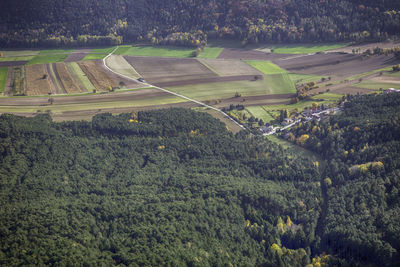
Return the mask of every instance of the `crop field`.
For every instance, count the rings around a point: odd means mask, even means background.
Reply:
[[[42,64],[35,64],[37,65],[26,66],[25,71],[26,69],[26,88],[25,95],[29,96],[44,95],[45,95],[52,92],[48,79],[48,75],[44,65]]]
[[[193,57],[193,52],[196,50],[192,48],[179,47],[167,46],[160,47],[146,46],[121,46],[116,50],[115,54],[119,55],[140,56],[164,57],[187,58]]]
[[[96,88],[97,90],[102,91],[108,91],[110,87],[116,87],[118,86],[117,82],[116,82],[110,78],[108,74],[101,68],[97,65],[95,61],[85,61],[87,62],[82,62],[78,63],[82,70],[87,76],[91,82]]]
[[[227,59],[248,60],[263,60],[272,61],[288,57],[288,56],[292,56],[294,55],[286,54],[282,54],[266,53],[262,51],[258,51],[253,49],[229,48],[224,48],[223,50],[218,57],[218,58],[223,59]]]
[[[4,62],[21,61],[28,61],[32,60],[35,56],[14,56],[10,57],[0,57],[0,62]]]
[[[223,50],[225,48],[219,47],[211,47],[207,46],[206,48],[205,46],[203,50],[198,57],[199,58],[217,58]]]
[[[20,96],[25,94],[25,67],[23,66],[19,66],[17,67],[13,67],[12,71],[12,75],[11,90],[10,95]]]
[[[198,79],[213,77],[217,77],[217,75],[211,71],[205,66],[199,62],[195,59],[173,58],[140,57],[125,56],[125,59],[132,65],[134,69],[148,81],[152,83],[158,83],[174,81],[178,81]]]
[[[88,53],[84,53],[76,52],[77,53],[72,53],[63,61],[66,62],[75,62],[82,61],[84,58]]]
[[[108,67],[109,67],[113,70],[121,74],[129,77],[135,79],[139,79],[137,78],[141,77],[132,66],[132,65],[127,62],[123,56],[119,55],[112,55],[106,59],[106,63]]]
[[[4,91],[8,76],[8,73],[9,69],[7,68],[0,68],[0,93],[3,93]]]
[[[261,106],[249,106],[251,107],[246,107],[247,111],[256,118],[261,119],[265,122],[269,122],[275,119]]]
[[[68,54],[50,54],[48,55],[40,55],[36,56],[27,63],[27,65],[40,64],[46,64],[50,63],[63,62],[68,56]]]
[[[46,64],[46,69],[49,74],[50,77],[49,81],[52,86],[53,87],[56,94],[64,94],[65,92],[62,87],[62,85],[60,81],[58,79],[56,75],[56,72],[54,68],[53,64]]]
[[[338,43],[340,44],[324,44],[320,45],[310,44],[305,45],[301,44],[285,45],[275,45],[271,47],[273,53],[282,54],[305,54],[321,52],[345,47],[349,44],[342,43]]]
[[[305,83],[321,81],[322,78],[329,78],[327,77],[315,75],[305,74],[292,73],[290,73],[288,74],[291,80],[296,84],[305,84]]]
[[[287,71],[269,61],[256,61],[250,60],[245,62],[265,74],[277,74],[286,73]]]
[[[39,53],[40,55],[45,54],[69,54],[73,52],[75,50],[69,49],[66,50],[62,49],[51,49],[49,50],[41,50]]]
[[[76,62],[72,62],[70,63],[66,63],[68,69],[71,74],[74,78],[74,80],[78,83],[78,87],[79,85],[81,91],[93,91],[95,88],[93,84],[90,81],[85,73],[84,73]]]
[[[228,60],[220,59],[198,59],[198,61],[199,61],[208,68],[215,73],[220,76],[225,76],[248,75],[259,75],[262,73],[250,66],[246,63],[246,62],[238,60],[232,60],[226,59]]]
[[[107,48],[102,48],[92,49],[91,52],[92,53],[110,54],[115,48],[116,47],[105,47]]]
[[[391,71],[386,73],[383,75],[390,77],[400,77],[400,71],[395,72]]]
[[[79,93],[83,92],[74,80],[71,75],[65,63],[54,63],[59,77],[64,89],[68,94]]]
[[[372,80],[366,80],[354,85],[354,87],[375,90],[383,89],[383,90],[391,88],[394,88],[399,89],[400,87],[400,81],[390,80],[374,80],[370,79]]]
[[[198,100],[211,100],[234,97],[236,93],[240,94],[242,97],[247,96],[267,95],[276,94],[292,94],[296,92],[294,85],[286,74],[276,74],[274,75],[265,75],[263,80],[248,81],[239,81],[220,83],[215,83],[197,84],[182,86],[168,87],[170,90],[195,99]]]
[[[89,53],[91,54],[87,54],[83,57],[82,61],[97,60],[105,58],[108,55],[106,54],[95,54]]]
[[[3,57],[17,57],[30,56],[34,56],[38,55],[40,51],[36,50],[6,50],[4,51],[0,51],[3,55]]]

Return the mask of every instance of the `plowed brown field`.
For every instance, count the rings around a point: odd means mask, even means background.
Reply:
[[[108,74],[94,61],[87,61],[85,62],[80,62],[78,63],[82,70],[87,76],[92,83],[96,88],[97,90],[102,91],[108,91],[110,86],[113,87],[117,87],[118,83],[110,78]]]
[[[55,63],[56,70],[60,79],[61,83],[62,83],[66,93],[70,94],[74,93],[78,93],[82,92],[79,87],[73,79],[71,75],[66,67],[65,63]]]
[[[39,65],[34,65],[26,66],[26,81],[27,81],[25,94],[28,96],[40,95],[44,95],[52,92],[51,89],[48,79],[49,78],[47,72],[45,68],[45,65],[41,64],[37,64]]]

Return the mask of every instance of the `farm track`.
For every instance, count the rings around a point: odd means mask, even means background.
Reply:
[[[218,77],[213,77],[200,79],[186,80],[179,81],[163,82],[159,83],[155,82],[153,84],[160,87],[170,87],[179,86],[190,85],[199,84],[212,83],[227,82],[238,81],[247,80],[249,81],[262,80],[264,79],[262,75],[242,75],[238,76],[234,76]]]

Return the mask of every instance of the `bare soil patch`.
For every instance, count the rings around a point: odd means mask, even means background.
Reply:
[[[234,76],[218,77],[214,77],[199,79],[187,80],[175,81],[156,83],[153,84],[159,87],[169,87],[180,86],[198,84],[213,83],[220,82],[224,82],[239,81],[246,80],[250,81],[263,80],[264,77],[261,75],[242,75],[238,76]]]
[[[55,63],[55,67],[56,71],[57,72],[60,79],[61,84],[62,83],[65,90],[68,94],[77,93],[78,93],[82,92],[79,87],[73,79],[68,70],[65,63]]]
[[[11,61],[7,62],[0,62],[0,67],[8,67],[17,66],[21,66],[25,65],[28,61]]]
[[[387,67],[398,63],[400,60],[396,60],[392,55],[387,56],[383,55],[377,56],[364,57],[360,55],[343,54],[333,53],[329,53],[327,54],[318,54],[283,60],[276,60],[274,63],[285,69],[296,73],[309,74],[324,76],[328,76],[347,77]]]
[[[219,75],[220,76],[227,76],[248,75],[262,75],[262,73],[249,65],[247,63],[240,60],[222,59],[197,59],[212,71]]]
[[[26,66],[26,81],[27,81],[25,94],[28,96],[43,95],[47,94],[52,92],[50,85],[48,81],[48,75],[44,65],[42,64],[37,64],[39,65],[34,65]]]
[[[151,83],[161,83],[165,82],[189,80],[216,77],[218,76],[195,59],[185,58],[171,58],[149,57],[143,57],[125,56],[125,58],[144,79]]]
[[[220,54],[217,59],[233,59],[254,60],[269,60],[269,61],[287,57],[289,56],[293,56],[294,55],[286,54],[281,54],[267,53],[250,49],[230,48],[225,48]]]
[[[118,83],[112,79],[111,78],[95,61],[87,61],[85,62],[80,62],[78,63],[82,70],[87,76],[92,83],[96,88],[99,91],[108,91],[110,87],[117,87]]]
[[[72,53],[66,58],[64,62],[77,62],[82,60],[88,53],[84,52],[85,53],[78,53],[74,52]]]

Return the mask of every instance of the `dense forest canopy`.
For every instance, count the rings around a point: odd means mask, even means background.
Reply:
[[[154,43],[188,44],[182,39],[190,39],[192,45],[198,45],[195,40],[205,41],[206,37],[220,37],[241,39],[244,43],[281,42],[348,41],[376,40],[385,39],[400,32],[400,5],[399,1],[324,0],[174,0],[102,0],[60,1],[38,0],[27,1],[21,0],[2,0],[0,4],[0,46],[37,46],[110,45],[141,40],[150,41]]]

